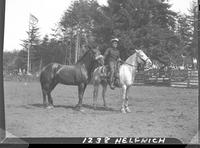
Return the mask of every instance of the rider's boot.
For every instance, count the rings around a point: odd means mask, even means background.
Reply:
[[[118,78],[116,78],[115,81],[114,85],[117,87],[120,87],[120,83]]]
[[[114,81],[112,79],[110,83],[110,88],[114,90],[115,88]]]
[[[115,89],[114,80],[114,73],[111,73],[109,82],[110,84],[110,88],[114,90]]]

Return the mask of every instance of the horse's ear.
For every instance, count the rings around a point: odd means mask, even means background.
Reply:
[[[137,49],[134,50],[138,53],[139,53],[139,50]]]
[[[95,53],[95,49],[91,48],[90,51],[93,53]]]
[[[99,47],[97,45],[97,47],[92,49],[94,52],[98,52],[99,51]]]
[[[91,48],[90,50],[94,52],[95,52],[95,48]]]

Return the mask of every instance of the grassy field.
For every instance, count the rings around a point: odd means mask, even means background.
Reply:
[[[6,81],[4,84],[5,108],[6,118],[6,128],[9,136],[26,137],[100,137],[98,136],[105,137],[105,136],[112,137],[171,137],[180,139],[184,143],[196,143],[195,137],[197,133],[198,119],[198,89],[189,89],[166,87],[140,86],[133,86],[131,89],[129,102],[132,113],[124,114],[120,113],[120,109],[122,101],[120,97],[120,89],[110,90],[109,88],[106,94],[106,98],[109,109],[105,110],[103,107],[103,101],[99,92],[98,105],[97,110],[93,110],[92,105],[92,94],[93,88],[90,84],[86,90],[83,102],[85,112],[79,112],[73,109],[78,102],[77,93],[77,87],[73,86],[58,85],[52,93],[55,107],[54,109],[45,109],[42,105],[42,96],[39,82],[23,83],[25,82],[10,82]]]

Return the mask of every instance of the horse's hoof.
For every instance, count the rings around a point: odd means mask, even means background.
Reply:
[[[83,113],[86,112],[82,109],[78,110]]]
[[[48,105],[44,104],[43,103],[43,107],[46,108],[48,107]]]
[[[120,110],[122,111],[120,112],[125,114],[126,112],[127,111],[123,108]]]
[[[79,107],[75,107],[74,110],[79,111],[81,109]]]
[[[77,111],[84,112],[84,111],[80,106],[76,106],[75,109]]]
[[[104,104],[104,109],[107,110],[109,109],[109,107],[105,105]]]
[[[93,108],[95,111],[97,107],[96,104],[93,104]]]
[[[109,87],[113,90],[115,90],[115,87],[111,87],[111,86]]]
[[[84,110],[80,108],[75,108],[75,110],[80,112],[84,112]]]
[[[53,109],[55,107],[53,106],[47,106],[47,109]]]
[[[127,113],[131,113],[131,111],[127,106],[126,109],[125,109]]]

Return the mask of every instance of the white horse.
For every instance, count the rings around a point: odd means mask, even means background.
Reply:
[[[148,67],[152,66],[152,62],[142,50],[136,50],[136,52],[127,59],[119,68],[119,72],[120,86],[118,86],[122,88],[122,97],[123,101],[121,111],[122,113],[131,112],[128,106],[128,97],[127,95],[130,88],[134,83],[134,81],[138,66],[138,62],[140,64],[145,64],[146,68],[150,68]],[[102,71],[107,71],[106,68],[107,67],[99,67],[94,71],[93,76],[93,84],[94,88],[93,95],[93,105],[95,109],[96,107],[96,105],[98,93],[98,89],[100,85],[103,87],[102,91],[102,95],[104,103],[105,108],[106,106],[105,95],[107,87],[108,82],[106,77],[104,76]]]
[[[134,82],[137,70],[138,64],[139,63],[145,63],[146,68],[150,68],[151,65],[152,67],[152,62],[142,50],[136,50],[136,52],[127,59],[124,64],[121,65],[119,69],[119,75],[120,85],[122,88],[122,98],[123,100],[121,110],[122,113],[131,112],[131,111],[128,106],[128,95],[127,95],[131,86],[135,83]]]

